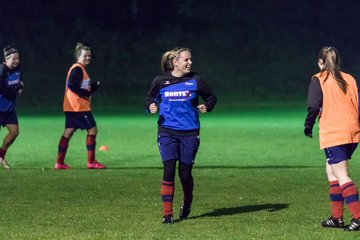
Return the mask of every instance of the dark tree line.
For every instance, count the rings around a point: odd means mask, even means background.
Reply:
[[[92,79],[102,81],[103,85],[97,94],[94,104],[117,109],[127,105],[142,107],[143,98],[152,79],[160,70],[160,57],[163,52],[176,46],[186,46],[193,50],[194,71],[200,72],[210,83],[219,96],[221,104],[240,104],[248,102],[265,102],[304,101],[309,79],[316,70],[317,51],[324,45],[334,45],[338,48],[343,59],[343,68],[357,77],[360,70],[359,52],[360,18],[358,12],[360,4],[355,1],[347,1],[345,5],[335,1],[228,0],[230,1],[202,0],[196,1],[186,0],[148,1],[144,0],[64,1],[12,1],[2,0],[0,10],[0,46],[12,44],[20,50],[26,90],[20,101],[20,105],[60,111],[62,102],[66,72],[74,60],[73,52],[76,42],[82,42],[92,48],[93,61],[89,68]]]

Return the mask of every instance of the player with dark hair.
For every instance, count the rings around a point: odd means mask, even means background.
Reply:
[[[92,83],[88,74],[85,68],[90,64],[91,58],[91,53],[90,48],[80,43],[78,43],[75,49],[75,53],[76,63],[73,64],[69,70],[67,75],[65,93],[63,107],[66,119],[65,126],[65,130],[60,140],[58,147],[58,154],[55,169],[68,169],[71,167],[64,163],[65,157],[70,139],[76,130],[79,129],[83,130],[86,129],[88,133],[86,140],[87,154],[88,152],[87,168],[92,169],[105,169],[104,165],[100,163],[95,159],[96,137],[98,131],[95,120],[91,111],[91,103],[90,105],[91,96],[100,85],[99,81]]]
[[[176,169],[176,162],[179,161],[179,175],[184,195],[180,210],[179,217],[183,219],[187,217],[190,213],[193,199],[193,193],[194,183],[192,175],[192,169],[200,142],[199,134],[200,128],[199,116],[198,111],[202,113],[210,112],[218,100],[205,80],[198,74],[191,71],[192,62],[190,49],[186,48],[176,48],[164,53],[161,61],[162,73],[155,77],[146,98],[146,108],[151,114],[155,114],[160,106],[158,125],[158,145],[163,164],[163,175],[161,187],[161,193],[163,205],[163,224],[173,224],[173,213],[174,182]],[[199,105],[199,96],[201,96],[205,102]]]
[[[359,112],[358,106],[359,102],[357,85],[355,79],[350,75],[340,70],[340,58],[337,50],[333,47],[323,47],[319,53],[318,64],[320,71],[312,77],[309,88],[308,97],[308,113],[305,122],[304,134],[309,137],[312,137],[312,131],[316,118],[319,117],[319,132],[320,148],[324,149],[326,158],[326,170],[330,191],[331,210],[332,214],[328,220],[322,222],[322,227],[343,228],[348,231],[355,231],[360,230],[360,205],[358,195],[358,189],[349,176],[348,169],[348,162],[360,141]],[[343,220],[343,204],[345,201],[353,219],[350,225],[346,226]]]
[[[4,61],[0,66],[0,122],[1,126],[6,127],[8,132],[4,139],[0,149],[0,165],[5,169],[11,169],[5,158],[6,153],[8,149],[15,140],[19,134],[19,130],[17,114],[15,110],[16,97],[22,93],[23,86],[21,70],[20,69],[20,59],[19,55],[18,50],[9,45],[3,49]]]

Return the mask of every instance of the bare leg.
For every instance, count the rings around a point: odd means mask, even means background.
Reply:
[[[7,150],[12,144],[15,140],[19,134],[19,128],[17,124],[7,124],[6,127],[8,131],[8,133],[5,137],[3,141],[2,145],[0,149],[0,165],[5,169],[10,169],[10,167],[6,160],[5,161],[5,157]]]
[[[5,152],[11,145],[15,140],[19,134],[19,129],[18,125],[14,124],[9,124],[5,126],[8,130],[8,134],[5,137],[3,141],[3,143],[1,147]]]
[[[64,131],[63,136],[69,140],[70,140],[73,135],[75,131],[75,129],[73,128],[66,128]]]
[[[330,170],[331,168],[332,172],[332,173],[338,181],[340,185],[341,186],[346,183],[352,181],[349,176],[349,172],[348,163],[347,161],[342,161],[340,162],[335,164],[331,164],[331,165],[327,163],[327,174]],[[328,165],[330,166],[329,171],[328,170]],[[329,175],[328,173],[328,177],[329,179]],[[331,174],[330,175],[331,177]]]
[[[98,132],[98,130],[96,126],[88,130],[88,135],[92,135],[96,136]]]

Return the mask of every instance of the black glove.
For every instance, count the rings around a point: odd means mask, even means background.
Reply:
[[[91,84],[91,93],[95,92],[99,87],[100,87],[101,83],[102,82],[98,81]]]
[[[311,138],[313,137],[312,133],[312,129],[310,128],[305,127],[304,131],[304,135]]]

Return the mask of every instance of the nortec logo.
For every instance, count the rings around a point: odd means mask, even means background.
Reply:
[[[191,96],[191,95],[190,91],[165,91],[164,95],[166,96],[164,97],[187,97]]]
[[[17,79],[18,80],[12,80],[8,81],[8,85],[14,85],[19,83],[21,81]]]

